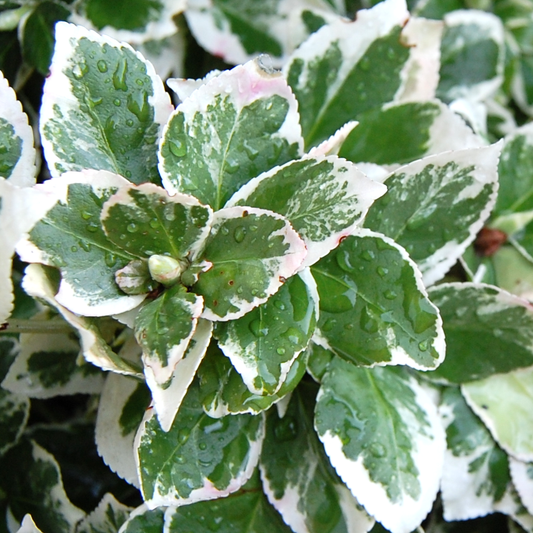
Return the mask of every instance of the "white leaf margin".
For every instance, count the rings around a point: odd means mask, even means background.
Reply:
[[[426,414],[430,427],[427,435],[420,433],[413,435],[413,460],[418,471],[421,490],[420,500],[416,500],[405,494],[402,502],[396,503],[390,501],[384,488],[371,480],[361,458],[355,461],[347,458],[343,452],[343,444],[340,438],[329,431],[319,437],[332,464],[341,478],[366,511],[392,533],[410,533],[417,528],[430,511],[438,492],[443,468],[443,460],[446,443],[444,431],[433,400],[413,377],[409,377],[409,384],[415,394],[415,401]],[[407,425],[409,418],[413,418],[413,413],[404,409],[401,414]],[[322,387],[317,395],[317,402],[323,393]]]
[[[524,506],[531,515],[533,515],[533,463],[521,461],[509,455],[509,462],[511,477],[515,487]]]
[[[0,118],[7,120],[13,128],[15,135],[21,139],[22,143],[20,157],[15,166],[8,180],[12,184],[21,187],[29,187],[35,184],[37,171],[36,161],[37,159],[37,153],[34,147],[34,138],[33,131],[28,122],[28,117],[23,111],[22,107],[16,96],[15,92],[9,85],[8,81],[0,70]]]
[[[129,515],[133,508],[127,506],[118,501],[111,493],[106,493],[102,498],[97,507],[80,522],[76,525],[76,533],[105,533],[108,527],[112,526],[109,522],[108,512],[112,510],[114,519],[116,517],[116,513],[122,513]],[[101,530],[97,528],[101,527],[106,528]]]
[[[19,529],[15,532],[18,533],[42,533],[42,531],[36,526],[34,521],[30,514],[26,514],[24,517]]]

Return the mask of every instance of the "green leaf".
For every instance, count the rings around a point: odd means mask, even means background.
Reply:
[[[373,522],[349,492],[334,471],[314,430],[313,423],[313,415],[315,387],[301,386],[293,394],[286,413],[281,418],[275,410],[270,410],[267,416],[265,441],[260,461],[260,465],[264,489],[270,502],[280,513],[288,525],[297,533],[322,533],[360,531],[369,531]]]
[[[321,383],[330,363],[336,356],[332,351],[312,341],[308,348],[308,354],[307,371],[317,383]],[[319,340],[317,334],[314,340]]]
[[[408,533],[418,526],[430,510],[439,488],[445,444],[444,433],[434,404],[415,379],[403,370],[387,367],[359,368],[336,357],[331,363],[322,383],[317,399],[315,426],[332,464],[348,487],[367,512],[393,533]]]
[[[218,419],[209,418],[203,411],[199,396],[198,386],[193,383],[189,388],[172,426],[168,432],[163,431],[152,411],[148,411],[136,437],[136,445],[142,493],[147,504],[151,507],[166,505],[182,505],[224,496],[236,491],[250,478],[257,463],[264,435],[264,421],[262,416],[240,415],[228,416]]]
[[[120,533],[162,533],[164,525],[164,509],[158,508],[149,511],[144,504],[143,504],[133,512],[131,516],[121,528]]]
[[[318,313],[318,296],[313,278],[308,271],[304,273],[291,277],[274,296],[242,317],[233,321],[217,323],[215,333],[219,346],[239,373],[250,392],[260,395],[271,395],[279,391],[297,357],[307,346],[315,329]]]
[[[96,421],[95,438],[98,453],[106,465],[114,472],[129,483],[138,487],[140,483],[139,481],[133,448],[135,435],[138,428],[142,421],[143,415],[151,400],[149,391],[144,382],[136,380],[110,372],[107,378],[99,401]]]
[[[20,334],[20,350],[5,379],[2,383],[2,387],[13,392],[26,395],[31,398],[49,398],[60,395],[83,394],[97,394],[101,391],[103,383],[103,375],[92,365],[86,363],[83,359],[79,360],[80,343],[67,334],[48,334]]]
[[[533,399],[530,392],[533,386],[533,368],[529,367],[504,374],[496,374],[484,379],[464,384],[462,387],[462,391],[468,404],[481,419],[501,447],[514,457],[523,461],[533,461],[533,432],[530,422],[530,414],[533,407]],[[510,355],[509,347],[506,356]]]
[[[31,128],[28,124],[28,119],[17,99],[15,92],[11,89],[8,82],[0,71],[0,176],[9,180],[13,185],[22,186],[30,186],[34,184],[37,171],[36,164],[36,153],[34,148],[33,133]]]
[[[180,533],[184,531],[193,531],[197,533],[210,533],[214,531],[221,533],[280,533],[290,533],[291,529],[284,524],[280,516],[270,504],[262,490],[258,474],[254,475],[251,479],[241,490],[221,499],[201,502],[169,509],[166,514],[165,526],[168,527],[168,533]]]
[[[196,328],[197,322],[203,308],[202,298],[193,293],[189,292],[182,285],[178,284],[164,291],[162,295],[142,307],[136,317],[134,330],[137,341],[143,350],[143,364],[154,382],[160,385],[167,383],[171,378],[176,365],[183,357]]]
[[[115,245],[133,255],[142,258],[158,254],[167,255],[176,259],[192,259],[198,252],[209,231],[212,214],[211,209],[203,206],[193,197],[181,194],[170,195],[163,189],[152,184],[144,184],[139,186],[123,187],[104,204],[101,216],[102,224],[107,236]]]
[[[499,180],[498,198],[494,210],[494,215],[499,215],[529,211],[533,209],[533,198],[531,193],[533,186],[533,175],[531,171],[533,163],[533,152],[531,148],[533,144],[533,125],[527,124],[508,135],[505,139],[498,168]]]
[[[319,327],[323,344],[339,356],[358,365],[393,364],[405,364],[418,369],[426,370],[436,368],[444,358],[445,348],[442,324],[437,308],[429,301],[419,271],[403,249],[385,236],[362,230],[357,234],[346,238],[339,247],[310,269],[317,283],[320,300],[320,314]]]
[[[433,78],[437,79],[435,56],[438,39],[426,39],[420,29],[421,23],[412,22],[402,31],[409,18],[405,3],[401,0],[387,0],[368,10],[358,11],[356,22],[348,23],[343,18],[324,26],[309,38],[292,56],[284,71],[298,101],[303,133],[307,146],[313,146],[330,136],[346,122],[357,118],[363,112],[399,98],[406,90],[404,83],[408,82],[419,90],[420,81],[414,71],[422,69],[425,77],[421,91],[415,99],[425,99],[433,97]],[[426,34],[440,35],[438,30]]]
[[[19,33],[24,60],[30,65],[35,68],[43,75],[47,75],[49,68],[55,43],[54,34],[54,27],[56,22],[68,19],[71,12],[63,4],[50,1],[45,1],[36,5],[34,9],[25,17],[22,23],[19,27]]]
[[[196,1],[188,2],[185,14],[188,26],[197,41],[205,50],[231,64],[243,63],[254,58],[260,53],[269,54],[275,67],[281,67],[290,53],[304,40],[306,36],[327,20],[336,20],[335,12],[327,2],[308,2],[294,3],[290,0],[270,0],[258,3],[253,0],[214,0],[208,4]],[[344,14],[343,9],[337,11]]]
[[[386,190],[384,186],[369,179],[353,165],[335,156],[308,158],[293,161],[264,173],[241,188],[229,201],[227,205],[244,205],[265,209],[269,209],[286,217],[305,242],[308,252],[303,266],[310,266],[338,245],[340,239],[353,232],[354,228],[360,225],[373,201],[384,194]]]
[[[57,303],[55,296],[57,289],[57,270],[37,264],[31,264],[26,269],[22,284],[25,291],[28,295],[42,300],[59,312],[66,322],[76,329],[79,336],[83,355],[87,362],[103,369],[143,378],[140,367],[140,354],[131,357],[128,344],[123,345],[128,355],[124,356],[121,352],[117,354],[109,346],[104,339],[97,320],[80,316]]]
[[[474,239],[488,217],[496,199],[497,185],[497,164],[501,143],[490,146],[450,152],[429,156],[398,169],[386,179],[387,193],[373,204],[365,220],[365,226],[388,236],[406,249],[412,259],[416,261],[424,277],[425,284],[430,285],[444,276]]]
[[[262,395],[254,394],[248,389],[241,376],[235,369],[228,358],[224,355],[215,342],[212,342],[198,371],[201,401],[205,412],[213,418],[219,418],[230,414],[247,413],[256,414],[269,408],[280,401],[295,388],[305,374],[307,355],[305,351],[297,357],[288,371],[287,375],[278,392],[272,395]]]
[[[467,405],[458,388],[450,387],[444,389],[439,410],[445,427],[447,444],[444,460],[444,466],[441,487],[445,519],[448,521],[469,519],[495,512],[495,504],[502,500],[507,490],[510,479],[508,458],[492,438],[488,430]]]
[[[525,301],[493,286],[469,283],[451,283],[437,286],[430,291],[430,297],[441,312],[447,347],[446,358],[443,364],[427,377],[455,383],[461,383],[485,378],[496,373],[501,373],[533,365],[533,308]]]
[[[183,357],[176,365],[172,374],[168,381],[161,384],[156,381],[151,367],[145,366],[146,381],[152,393],[153,405],[162,429],[166,432],[170,429],[187,391],[205,354],[211,338],[213,324],[209,321],[200,319]]]
[[[127,519],[130,513],[133,509],[122,504],[114,498],[113,494],[107,493],[93,512],[86,516],[78,525],[76,529],[76,533],[117,533],[120,527]]]
[[[36,525],[45,532],[74,533],[77,522],[84,517],[85,513],[71,503],[64,490],[59,467],[54,457],[43,448],[32,441],[24,440],[6,454],[2,460],[2,478],[0,483],[7,496],[10,509],[16,519],[21,520],[26,513],[31,513]],[[20,465],[24,465],[24,475],[21,476]]]
[[[151,66],[129,46],[89,31],[79,26],[61,22],[56,25],[56,44],[50,75],[45,82],[40,122],[42,143],[52,176],[57,176],[69,170],[79,171],[85,168],[105,170],[120,174],[135,183],[159,182],[157,167],[157,142],[161,125],[166,122],[172,109],[169,98],[161,81]]]
[[[482,146],[481,139],[477,137],[459,116],[439,101],[435,101],[396,103],[390,104],[361,113],[358,117],[359,124],[348,136],[342,145],[338,155],[356,163],[369,162],[381,165],[406,164],[423,157],[449,150]]]
[[[120,290],[115,280],[115,272],[127,265],[134,257],[125,251],[117,248],[106,236],[100,224],[100,215],[105,201],[121,186],[127,185],[127,181],[115,174],[103,171],[88,171],[69,173],[46,182],[40,187],[56,197],[57,203],[33,228],[27,240],[19,244],[17,250],[22,259],[28,262],[37,262],[57,267],[61,272],[61,283],[56,298],[57,302],[75,313],[86,316],[98,316],[122,313],[136,307],[144,299],[144,295],[129,296]]]
[[[300,156],[302,149],[302,140],[296,101],[289,87],[279,73],[270,73],[264,70],[258,62],[249,62],[214,77],[191,94],[176,110],[165,129],[160,150],[160,168],[165,188],[170,192],[180,192],[193,195],[216,210],[220,209],[240,187],[263,172]]]
[[[204,260],[209,266],[208,270],[200,273],[198,281],[193,287],[193,291],[204,297],[205,307],[202,317],[212,320],[230,320],[238,318],[264,302],[277,291],[284,281],[294,275],[301,266],[306,254],[305,244],[284,217],[273,212],[255,208],[231,207],[215,212],[210,236],[206,240],[204,249],[198,260]]]
[[[441,61],[439,85],[437,91],[437,96],[444,101],[448,102],[461,98],[469,98],[476,101],[483,100],[496,91],[503,81],[504,41],[504,33],[501,19],[490,13],[472,10],[460,10],[448,14],[444,17],[445,27],[441,45]]]

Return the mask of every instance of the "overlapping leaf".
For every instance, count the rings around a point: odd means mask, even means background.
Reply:
[[[134,453],[134,440],[136,432],[142,420],[145,410],[150,403],[150,392],[142,381],[127,378],[110,372],[107,378],[100,398],[96,422],[95,437],[97,448],[99,454],[112,471],[133,485],[138,486],[139,482]]]
[[[335,531],[363,533],[372,528],[373,522],[349,492],[333,470],[313,427],[314,387],[307,386],[298,388],[292,396],[287,411],[282,418],[272,409],[267,416],[266,435],[260,462],[264,489],[271,503],[280,513],[287,524],[297,533],[329,533]]]
[[[426,156],[449,150],[455,150],[478,147],[482,145],[481,139],[475,135],[460,117],[439,101],[432,100],[420,102],[395,103],[372,109],[358,115],[358,123],[343,143],[338,155],[356,163],[369,162],[381,165],[406,164]]]
[[[298,355],[307,347],[316,326],[318,311],[318,296],[313,278],[308,273],[291,277],[274,296],[239,319],[217,324],[215,332],[219,346],[239,373],[250,392],[260,395],[271,395],[277,393],[284,382]]]
[[[61,283],[56,297],[57,302],[74,312],[86,316],[100,316],[125,312],[137,306],[144,299],[144,295],[128,296],[120,290],[115,281],[115,272],[126,266],[134,257],[109,241],[101,227],[100,216],[104,202],[120,187],[129,184],[123,177],[104,171],[87,171],[67,173],[40,186],[40,190],[49,191],[58,201],[34,227],[26,240],[18,244],[17,251],[24,261],[37,262],[57,267],[61,272]]]
[[[163,531],[164,523],[164,509],[158,508],[150,510],[143,504],[133,512],[128,520],[123,524],[118,533],[160,533]]]
[[[445,455],[441,487],[445,519],[449,521],[470,519],[494,512],[496,503],[501,501],[507,490],[510,479],[508,458],[492,438],[489,432],[468,406],[463,398],[459,389],[450,387],[444,390],[439,410],[446,430],[447,448]]]
[[[376,364],[406,364],[418,369],[433,369],[443,360],[445,348],[441,321],[437,308],[429,301],[418,270],[403,249],[383,235],[363,230],[345,239],[340,246],[310,269],[317,283],[320,300],[320,314],[319,327],[323,343],[339,356],[356,364],[372,366]]]
[[[533,407],[533,398],[531,392],[533,388],[533,368],[529,367],[504,374],[496,374],[484,379],[464,384],[462,390],[468,403],[473,410],[482,420],[500,446],[510,454],[523,461],[533,461],[533,429],[530,422],[530,414]]]
[[[411,22],[402,30],[409,18],[405,3],[401,0],[388,0],[369,10],[359,10],[356,21],[350,24],[341,19],[323,27],[309,38],[294,54],[283,70],[298,100],[303,133],[307,145],[312,146],[330,136],[347,121],[357,119],[359,114],[401,97],[406,90],[403,85],[407,80],[417,88],[412,91],[416,99],[432,98],[436,86],[438,62],[437,56],[439,30],[432,26],[433,32],[424,32],[437,38],[425,38],[420,22]],[[424,79],[413,74],[416,66],[424,61]]]
[[[236,491],[250,478],[257,463],[264,434],[264,421],[262,416],[240,415],[228,416],[214,420],[204,413],[200,400],[198,386],[193,383],[189,388],[172,426],[168,432],[163,432],[152,411],[148,411],[136,437],[137,459],[142,492],[146,503],[151,508],[163,505],[181,505],[224,496]]]
[[[111,493],[106,493],[97,507],[78,524],[76,529],[76,533],[117,533],[120,527],[127,519],[132,508],[126,506],[117,501]]]
[[[497,165],[501,144],[486,147],[448,152],[423,158],[398,169],[386,179],[387,193],[371,206],[364,225],[373,230],[383,233],[405,248],[418,265],[423,274],[426,285],[431,284],[443,277],[473,240],[487,218],[496,200],[497,186]]]
[[[493,374],[505,372],[533,365],[533,347],[532,332],[533,308],[527,302],[493,286],[469,283],[451,283],[437,286],[430,291],[430,297],[439,309],[442,316],[447,346],[446,359],[440,367],[428,376],[456,383],[462,383],[489,377]]]
[[[263,174],[242,187],[229,201],[227,205],[245,205],[272,210],[286,217],[305,242],[308,251],[304,266],[310,266],[338,245],[339,240],[350,234],[357,225],[361,223],[372,202],[385,193],[385,186],[370,180],[354,166],[335,156],[324,157],[316,156],[290,162]]]
[[[79,171],[85,168],[105,170],[120,174],[135,183],[150,181],[159,182],[157,167],[157,142],[161,125],[165,123],[172,109],[169,98],[152,66],[128,45],[74,25],[61,22],[56,25],[56,46],[51,68],[51,75],[47,78],[44,89],[40,123],[42,141],[48,165],[53,176],[58,176],[67,171]]]
[[[210,266],[208,270],[199,274],[198,282],[191,289],[204,298],[205,308],[202,316],[211,320],[229,320],[238,318],[264,302],[277,291],[284,281],[296,273],[304,261],[306,253],[306,246],[285,218],[271,211],[255,208],[231,207],[215,212],[211,232],[199,257],[199,261],[205,261]]]
[[[241,376],[235,369],[228,358],[223,354],[216,343],[211,343],[204,360],[198,371],[201,401],[205,412],[214,419],[231,414],[246,413],[256,414],[269,408],[281,400],[295,388],[305,374],[306,367],[307,353],[303,352],[297,357],[288,371],[285,380],[276,394],[268,395],[262,395],[254,394],[248,389]]]
[[[418,383],[402,369],[376,367],[371,369],[359,368],[337,357],[330,364],[323,380],[317,399],[315,426],[332,464],[339,475],[368,513],[393,533],[409,533],[419,525],[431,508],[439,487],[445,443],[444,433],[434,404]]]
[[[302,143],[296,99],[279,73],[269,73],[262,68],[259,62],[250,62],[212,78],[197,90],[178,107],[166,126],[160,152],[160,169],[165,188],[171,192],[177,191],[193,195],[216,210],[220,209],[235,192],[252,178],[301,155]]]

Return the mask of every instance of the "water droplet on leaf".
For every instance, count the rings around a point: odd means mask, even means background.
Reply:
[[[99,60],[97,63],[97,67],[100,72],[103,73],[107,72],[108,68],[107,62],[104,60]]]
[[[132,222],[133,223],[128,224],[126,228],[126,229],[129,233],[133,233],[137,231],[137,226],[136,224]]]
[[[249,328],[255,337],[265,337],[268,333],[268,328],[264,326],[261,321],[262,320],[256,319],[255,320],[251,321],[249,325]]]
[[[186,143],[178,139],[175,140],[171,141],[168,142],[169,149],[172,154],[177,157],[181,157],[185,156],[187,152],[187,148]]]
[[[241,243],[244,239],[246,234],[246,229],[242,226],[237,226],[234,231],[234,238],[237,243]]]
[[[297,437],[298,433],[298,422],[293,416],[287,415],[276,422],[274,428],[274,434],[277,440],[283,442],[293,440]]]
[[[127,65],[126,59],[121,58],[118,63],[117,67],[113,75],[113,84],[116,90],[128,91],[128,88],[126,83]]]

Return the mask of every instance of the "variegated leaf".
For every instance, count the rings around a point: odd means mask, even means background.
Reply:
[[[177,29],[172,17],[181,13],[185,7],[185,0],[152,0],[148,2],[139,1],[134,3],[130,2],[122,4],[113,4],[100,0],[82,0],[75,3],[75,9],[70,18],[72,22],[98,31],[115,39],[137,45],[145,43],[151,39],[160,39],[173,35]]]
[[[426,156],[440,153],[447,150],[456,150],[479,147],[484,144],[480,137],[474,134],[461,118],[448,107],[437,100],[418,102],[394,103],[366,111],[358,116],[359,124],[348,136],[342,145],[338,155],[356,163],[369,162],[383,165],[406,164]]]
[[[242,187],[229,201],[227,205],[243,205],[272,210],[286,217],[305,242],[308,252],[303,266],[310,266],[338,245],[340,240],[351,233],[362,221],[372,203],[387,191],[384,186],[369,179],[353,165],[335,156],[322,157],[318,156],[290,162],[263,174]]]
[[[201,247],[203,241],[208,235],[212,215],[211,208],[202,205],[193,197],[181,194],[170,195],[163,189],[152,184],[143,184],[139,186],[123,187],[106,201],[101,212],[102,224],[108,238],[118,247],[137,257],[145,258],[154,255],[167,255],[176,259],[193,259]]]
[[[504,54],[504,32],[501,19],[491,13],[472,10],[459,10],[448,13],[444,16],[445,28],[441,45],[441,60],[439,85],[437,91],[437,96],[447,102],[461,98],[477,101],[483,100],[495,92],[503,82]]]
[[[178,361],[171,376],[166,383],[158,383],[153,369],[149,366],[145,366],[146,381],[152,393],[153,405],[160,425],[164,432],[169,430],[179,409],[187,391],[205,354],[211,338],[212,328],[212,322],[200,319],[193,335],[189,342],[187,349],[182,359]]]
[[[22,187],[34,185],[37,171],[36,164],[36,152],[34,148],[33,130],[28,123],[28,119],[8,82],[0,70],[0,177],[8,179],[11,184]]]
[[[517,370],[504,374],[496,374],[481,380],[475,381],[462,385],[462,391],[469,405],[485,424],[498,444],[511,455],[523,461],[533,461],[533,428],[530,422],[533,405],[533,398],[531,392],[533,388],[533,367]],[[509,350],[504,356],[509,356]]]
[[[157,169],[157,142],[161,127],[167,120],[172,110],[171,102],[162,82],[151,65],[128,45],[88,30],[80,26],[59,22],[56,26],[56,45],[49,76],[44,86],[40,122],[42,143],[52,176],[56,177],[67,171],[79,171],[85,168],[104,170],[120,174],[135,183],[150,181],[158,183],[160,178]]]
[[[339,358],[335,358],[330,364],[318,394],[315,418],[315,426],[331,462],[338,474],[367,512],[393,533],[409,533],[420,524],[430,510],[439,488],[445,444],[444,434],[434,403],[414,378],[401,369],[375,367],[371,369],[359,368]]]
[[[425,285],[429,285],[442,278],[474,239],[488,217],[496,200],[497,190],[497,166],[501,143],[490,146],[450,152],[429,156],[398,169],[386,179],[387,193],[371,206],[364,225],[373,230],[383,233],[405,248],[418,265],[424,276]]]
[[[525,462],[517,459],[512,456],[509,456],[510,471],[513,482],[522,502],[530,514],[533,515],[533,462]]]
[[[198,501],[222,497],[238,490],[250,477],[257,464],[264,435],[264,420],[262,416],[240,415],[228,416],[218,419],[212,419],[205,414],[200,401],[198,385],[193,383],[189,388],[172,426],[167,433],[162,430],[152,410],[148,411],[137,433],[135,444],[141,487],[144,499],[149,508],[161,506],[190,504]]]
[[[83,355],[88,362],[103,369],[123,374],[142,377],[140,365],[140,353],[136,353],[135,349],[131,350],[131,344],[125,343],[124,347],[117,355],[104,340],[97,319],[86,318],[73,313],[58,303],[55,298],[59,281],[56,270],[37,264],[31,264],[26,269],[22,284],[25,291],[30,296],[41,299],[58,311],[61,315],[78,333]]]
[[[0,323],[4,323],[13,310],[13,286],[11,276],[13,257],[17,243],[48,210],[55,203],[55,198],[50,194],[36,188],[19,188],[11,183],[11,181],[0,177]]]
[[[81,172],[70,172],[36,187],[56,196],[57,202],[33,228],[27,239],[18,243],[17,252],[23,260],[32,263],[37,262],[56,267],[61,271],[61,283],[56,298],[57,302],[73,312],[85,316],[99,316],[115,314],[127,311],[139,305],[144,300],[144,295],[127,296],[118,286],[115,280],[115,273],[136,258],[124,250],[117,248],[106,236],[101,226],[100,217],[104,202],[122,186],[128,185],[127,181],[118,175],[103,171],[86,170]]]
[[[164,509],[158,508],[150,511],[144,504],[139,507],[131,514],[129,519],[123,524],[118,533],[162,533],[164,526]]]
[[[64,489],[59,466],[53,456],[33,441],[23,440],[4,456],[2,463],[2,482],[4,487],[9,487],[9,493],[7,499],[11,512],[15,519],[21,520],[26,514],[30,513],[37,527],[44,532],[65,533],[74,533],[76,525],[86,514],[70,502]],[[24,465],[25,475],[20,476],[20,465]]]
[[[117,533],[120,527],[127,519],[130,513],[133,509],[118,502],[111,493],[106,493],[96,508],[77,525],[76,533]]]
[[[435,369],[444,358],[445,350],[444,334],[438,310],[429,300],[418,269],[403,249],[385,236],[361,229],[357,234],[346,238],[339,247],[312,267],[311,271],[317,283],[320,300],[319,338],[315,341],[329,348],[340,357],[359,365],[396,365],[403,364],[422,370]]]
[[[496,512],[495,505],[502,500],[507,490],[510,480],[508,456],[498,446],[486,428],[467,405],[458,388],[448,387],[443,392],[439,411],[446,431],[447,447],[444,458],[444,466],[441,487],[445,519],[449,521],[470,519]]]
[[[289,55],[308,35],[325,23],[339,18],[332,8],[332,2],[325,0],[271,0],[259,4],[253,0],[213,0],[207,1],[189,0],[185,16],[192,33],[200,45],[214,55],[222,58],[230,64],[244,63],[262,53],[269,54],[275,67],[281,67]],[[345,6],[335,11],[342,15]]]
[[[26,514],[28,515],[25,515],[21,524],[21,527],[15,532],[18,533],[42,533],[42,531],[38,528],[37,527],[30,514]]]
[[[359,10],[355,23],[348,23],[344,20],[339,20],[323,27],[302,44],[284,68],[284,73],[298,100],[303,133],[307,145],[312,146],[327,138],[345,123],[358,118],[359,114],[403,96],[407,99],[405,82],[417,86],[417,90],[412,90],[410,95],[416,99],[432,98],[436,87],[438,63],[438,38],[428,38],[421,30],[419,21],[408,21],[409,15],[404,0],[387,0],[368,10]],[[419,73],[417,79],[412,76],[418,67]],[[432,35],[439,36],[434,27]]]
[[[280,513],[287,524],[297,533],[319,533],[337,531],[356,533],[364,533],[371,529],[374,522],[365,512],[335,473],[314,430],[313,423],[313,415],[315,387],[301,386],[293,393],[286,413],[281,418],[273,409],[267,414],[266,435],[260,465],[264,489],[270,502]]]
[[[68,334],[20,334],[20,351],[12,365],[5,379],[2,383],[2,387],[12,392],[25,395],[31,398],[49,398],[60,395],[83,394],[97,394],[101,391],[103,384],[103,375],[92,365],[85,362],[81,356],[79,343]]]
[[[165,514],[165,527],[169,533],[180,533],[184,531],[193,531],[197,533],[210,533],[214,531],[221,533],[278,533],[290,533],[291,529],[286,526],[278,513],[269,503],[261,488],[261,484],[257,470],[250,480],[238,491],[225,498],[212,501],[204,501],[184,506],[168,508]]]
[[[100,398],[96,420],[95,439],[98,453],[104,462],[111,470],[131,484],[139,486],[139,482],[134,453],[134,439],[138,428],[142,421],[145,410],[149,405],[151,400],[149,391],[144,382],[126,377],[110,372],[107,378]]]
[[[143,364],[153,383],[160,386],[168,383],[171,379],[177,364],[183,357],[196,328],[198,320],[203,308],[203,299],[192,292],[188,292],[182,285],[177,284],[163,292],[161,296],[143,306],[136,317],[134,329],[137,341],[143,350]]]
[[[246,413],[257,414],[280,402],[295,388],[305,374],[307,355],[305,351],[297,357],[288,371],[286,378],[277,393],[270,395],[262,395],[254,394],[248,389],[241,376],[235,369],[228,358],[222,352],[214,341],[208,349],[206,356],[198,370],[198,375],[200,386],[200,395],[203,409],[210,417],[217,418],[232,414],[242,414]]]
[[[216,210],[220,209],[240,187],[254,177],[301,155],[302,143],[296,99],[281,74],[264,71],[259,62],[249,62],[214,77],[191,94],[176,110],[165,129],[160,150],[160,169],[165,188],[171,192],[180,192],[193,195]]]
[[[429,292],[432,300],[439,309],[442,317],[447,346],[446,359],[439,368],[426,376],[454,383],[462,383],[489,377],[493,374],[505,372],[533,365],[533,307],[525,301],[493,286],[473,283],[450,283],[437,286]]]
[[[271,298],[242,317],[236,320],[218,323],[215,330],[215,336],[221,349],[241,376],[248,389],[254,394],[263,395],[272,395],[278,392],[298,356],[307,346],[314,332],[318,316],[318,295],[314,280],[307,270],[301,274],[291,277]]]
[[[199,257],[199,261],[205,261],[209,268],[199,274],[198,281],[191,290],[204,297],[205,307],[202,317],[212,320],[229,320],[240,318],[255,307],[263,303],[280,288],[284,281],[296,273],[301,267],[306,255],[305,244],[284,217],[274,212],[256,208],[233,207],[215,211],[211,232]]]

